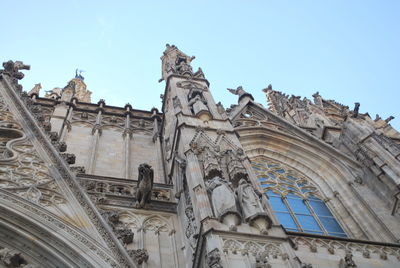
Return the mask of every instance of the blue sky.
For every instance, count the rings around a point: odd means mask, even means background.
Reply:
[[[201,67],[211,84],[210,88],[216,101],[221,101],[226,107],[238,100],[226,91],[227,87],[233,88],[241,85],[255,97],[258,102],[266,105],[265,97],[261,90],[271,83],[275,89],[291,94],[309,97],[318,90],[325,99],[334,99],[353,108],[354,102],[361,102],[360,112],[369,112],[373,119],[378,112],[383,119],[391,115],[397,117],[390,124],[400,130],[399,88],[400,68],[400,1],[283,1],[77,1],[2,1],[2,29],[0,37],[0,60],[22,60],[33,67],[21,82],[25,90],[31,89],[35,83],[41,82],[44,90],[65,86],[73,76],[76,68],[85,70],[84,76],[89,89],[93,92],[92,101],[96,102],[103,97],[108,105],[122,106],[129,101],[137,109],[161,108],[160,94],[164,92],[164,83],[157,82],[161,75],[161,64],[160,59],[166,43],[174,44],[188,55],[196,55],[193,68]]]

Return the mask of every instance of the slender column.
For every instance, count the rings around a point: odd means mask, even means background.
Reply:
[[[164,153],[162,147],[160,131],[158,126],[158,122],[161,118],[157,115],[158,111],[155,107],[150,111],[154,114],[152,116],[154,121],[153,126],[153,141],[156,145],[157,163],[157,169],[163,175],[164,179],[163,183],[169,183],[167,178],[165,165],[164,160]]]
[[[145,228],[143,225],[140,229],[141,234],[140,232],[141,240],[139,242],[139,247],[137,248],[141,249],[145,249]],[[142,268],[147,268],[147,263],[145,262],[142,263]]]
[[[161,246],[160,239],[160,231],[161,230],[157,229],[155,231],[156,236],[157,234],[158,248],[159,262],[160,266],[158,267],[162,268],[163,267],[162,258]]]
[[[74,105],[76,104],[76,98],[73,98],[72,101],[72,105],[70,105],[68,110],[67,115],[64,121],[62,129],[60,131],[59,135],[60,139],[58,140],[63,141],[65,140],[65,138],[68,128],[68,125],[71,121],[72,116],[73,112]]]
[[[125,105],[126,112],[125,129],[123,135],[124,140],[124,144],[125,168],[124,177],[125,179],[129,179],[130,175],[130,141],[132,136],[130,128],[130,113],[132,109],[132,107],[129,103]]]
[[[173,251],[174,259],[174,267],[179,267],[179,264],[177,252],[177,248],[175,235],[176,231],[174,228],[173,230],[171,230],[169,234],[170,238],[171,246]]]
[[[95,165],[96,155],[96,154],[98,147],[99,136],[101,135],[101,122],[103,107],[105,104],[104,100],[100,100],[98,104],[99,104],[100,108],[99,107],[97,116],[96,120],[96,123],[92,131],[93,136],[92,141],[91,148],[91,152],[89,160],[88,170],[88,174],[93,174]]]

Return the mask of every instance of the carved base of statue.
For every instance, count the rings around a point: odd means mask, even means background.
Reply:
[[[272,221],[270,217],[269,217],[267,213],[260,212],[246,219],[250,226],[257,228],[260,232],[262,234],[267,235],[268,233],[268,229],[270,229],[272,225]]]
[[[237,226],[241,224],[242,221],[241,216],[238,212],[234,211],[228,211],[224,213],[219,217],[219,221],[229,226],[229,230],[232,231],[237,231]]]

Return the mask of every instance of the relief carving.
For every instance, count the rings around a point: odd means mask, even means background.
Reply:
[[[339,265],[340,268],[352,268],[357,267],[357,266],[353,260],[353,255],[349,252],[347,252],[344,258],[345,259],[341,259]]]
[[[10,268],[37,268],[39,267],[33,264],[29,264],[27,260],[22,256],[22,253],[16,250],[5,248],[0,247],[0,266],[2,266],[1,264],[5,265],[5,267]]]
[[[268,253],[267,252],[263,252],[261,253],[257,253],[256,257],[256,261],[255,268],[271,268],[272,266],[267,262],[269,261],[267,255],[268,257]]]
[[[135,260],[136,263],[140,265],[147,262],[149,258],[149,255],[146,249],[137,249],[135,250],[129,250],[127,251],[130,257]]]
[[[221,257],[220,252],[218,248],[215,248],[215,249],[211,251],[206,254],[206,261],[207,267],[212,268],[223,268],[223,267],[221,263]]]

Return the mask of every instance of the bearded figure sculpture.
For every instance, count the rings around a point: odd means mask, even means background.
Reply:
[[[153,186],[154,172],[150,165],[146,164],[148,163],[144,163],[140,165],[139,164],[138,171],[137,190],[136,195],[136,201],[137,199],[135,206],[137,208],[144,208],[150,203],[151,199],[152,190]]]

